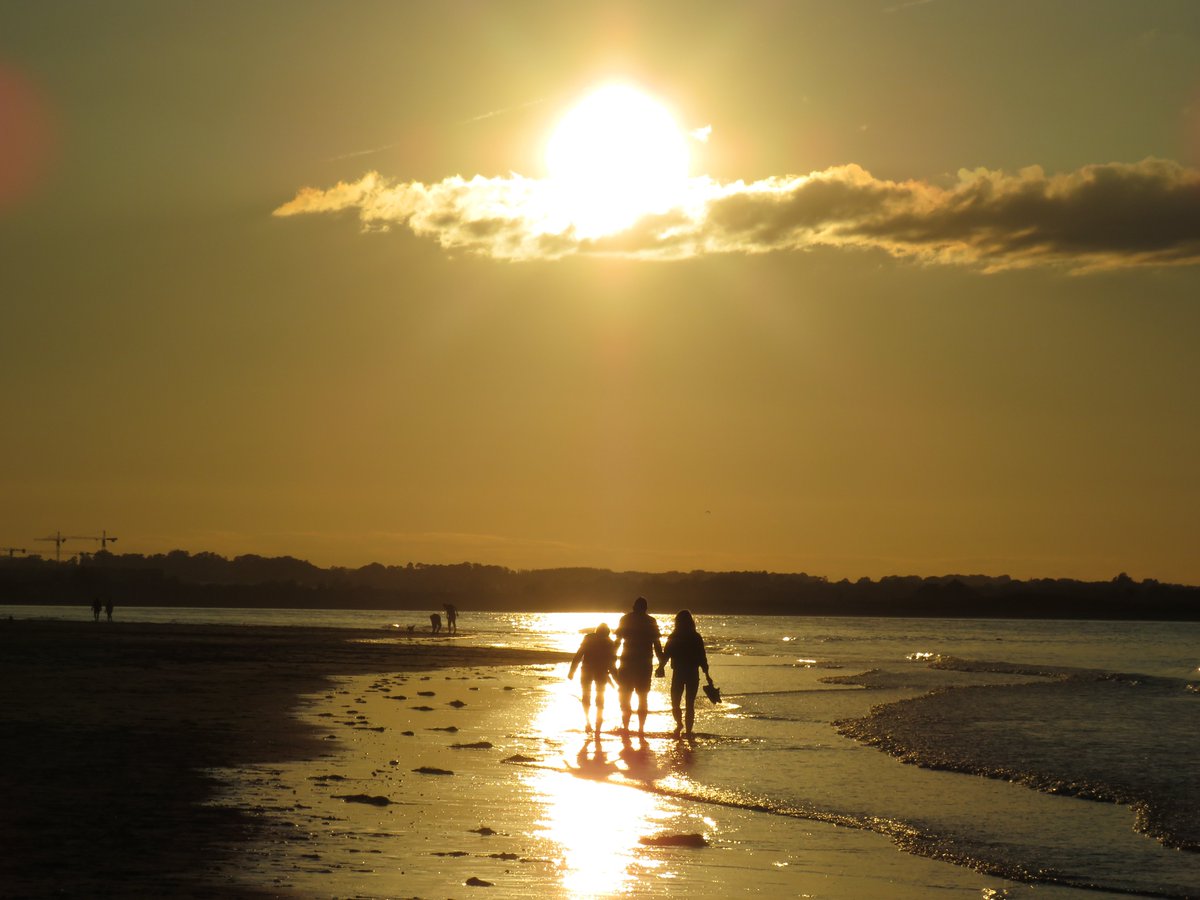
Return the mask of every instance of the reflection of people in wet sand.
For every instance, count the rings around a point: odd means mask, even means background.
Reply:
[[[659,767],[657,757],[643,737],[635,748],[627,736],[618,755],[625,765],[623,773],[625,777],[645,782],[655,782],[667,773]]]
[[[95,597],[92,603],[92,610],[94,618],[94,621],[99,621],[102,607],[99,597]]]
[[[582,704],[585,716],[585,731],[591,732],[590,713],[592,686],[596,691],[596,707],[595,734],[600,735],[602,724],[605,689],[616,658],[616,647],[609,636],[610,630],[606,623],[601,623],[593,632],[585,635],[570,665],[567,679],[572,679],[577,668],[581,668]]]
[[[446,616],[447,631],[451,634],[457,634],[457,609],[453,604],[445,603],[443,605]]]
[[[574,773],[580,776],[593,779],[602,780],[617,771],[616,764],[608,760],[599,740],[594,743],[586,739],[576,758],[578,766]],[[594,751],[589,754],[589,749],[594,747]]]
[[[114,606],[113,602],[110,597],[105,604],[105,611],[108,623],[112,621]]]
[[[628,733],[632,711],[632,696],[635,692],[638,697],[639,735],[644,735],[648,706],[648,694],[651,684],[655,655],[662,656],[662,649],[658,624],[647,612],[647,601],[640,596],[634,603],[632,611],[623,616],[615,633],[620,653],[620,664],[617,677],[619,696],[622,712],[622,731]]]
[[[694,731],[695,700],[699,685],[699,671],[703,670],[709,684],[712,684],[704,643],[696,628],[693,616],[688,610],[682,610],[676,616],[673,630],[662,653],[662,661],[657,674],[663,675],[667,659],[672,663],[672,676],[670,689],[672,712],[676,725],[673,733],[677,738],[684,730],[689,737]],[[681,700],[685,702],[685,712],[681,710]]]
[[[431,630],[431,634],[437,634],[441,631],[442,623],[440,614],[436,613],[430,614]]]

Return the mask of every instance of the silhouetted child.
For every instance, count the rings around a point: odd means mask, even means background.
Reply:
[[[431,628],[431,634],[437,634],[440,632],[442,623],[440,614],[436,613],[430,614]]]
[[[677,737],[685,730],[688,735],[693,734],[695,700],[699,685],[699,671],[703,670],[709,685],[712,684],[704,642],[697,630],[692,614],[687,610],[681,610],[675,617],[674,628],[665,645],[657,675],[664,676],[667,659],[672,663],[672,676],[670,689],[672,712],[676,725],[673,734]],[[685,711],[681,710],[681,700],[685,702]]]
[[[596,688],[596,709],[595,732],[599,736],[602,726],[605,689],[614,666],[616,657],[615,643],[611,640],[609,627],[602,622],[593,632],[585,635],[570,665],[568,678],[572,679],[577,668],[581,668],[582,704],[585,716],[585,732],[591,732],[590,714],[592,687]]]
[[[99,596],[93,599],[92,610],[94,619],[97,623],[100,619],[100,615],[102,607]]]
[[[114,605],[112,599],[108,599],[105,604],[105,611],[108,623],[109,621],[111,623],[114,609]]]

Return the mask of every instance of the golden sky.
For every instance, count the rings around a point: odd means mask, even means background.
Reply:
[[[522,568],[580,565],[625,569],[771,569],[843,577],[959,573],[1200,581],[1200,415],[1200,6],[1191,2],[1053,2],[642,3],[129,2],[0,4],[0,379],[6,404],[0,454],[0,545],[52,553],[46,534],[118,534],[117,550],[289,554],[328,564],[480,561]],[[601,87],[621,84],[640,100],[565,137],[562,122]],[[553,135],[568,149],[546,162]]]

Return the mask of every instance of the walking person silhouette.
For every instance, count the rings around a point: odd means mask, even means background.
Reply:
[[[699,685],[699,671],[703,669],[709,686],[712,682],[704,642],[696,627],[691,611],[685,609],[676,614],[673,630],[661,655],[662,660],[657,672],[660,677],[664,675],[666,662],[671,661],[672,676],[670,689],[672,712],[676,725],[673,736],[678,737],[684,730],[689,737],[694,731],[695,700]],[[683,700],[684,710],[680,709]]]
[[[585,716],[585,732],[591,732],[590,711],[592,689],[595,685],[596,701],[595,733],[598,741],[602,726],[605,690],[616,660],[615,645],[610,637],[610,630],[606,623],[601,623],[593,632],[585,635],[570,665],[567,678],[572,679],[577,668],[581,668],[582,704]]]
[[[617,676],[618,690],[622,714],[622,733],[628,735],[632,711],[632,697],[636,693],[639,701],[637,713],[639,721],[638,736],[644,736],[648,707],[648,693],[651,685],[655,656],[661,657],[663,652],[658,624],[647,612],[648,603],[644,597],[638,597],[635,601],[631,612],[622,617],[615,633],[617,645],[620,650],[620,665]]]

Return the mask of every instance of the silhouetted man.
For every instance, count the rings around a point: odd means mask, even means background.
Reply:
[[[443,604],[446,615],[446,620],[448,633],[453,634],[457,634],[457,611],[455,605],[448,603]]]
[[[632,695],[636,692],[638,699],[639,736],[644,736],[646,718],[648,711],[648,695],[653,675],[655,656],[662,658],[662,648],[658,624],[647,612],[647,600],[639,596],[634,602],[632,611],[622,617],[615,633],[617,646],[620,652],[620,666],[618,672],[618,690],[622,714],[622,731],[627,734],[632,714]]]

